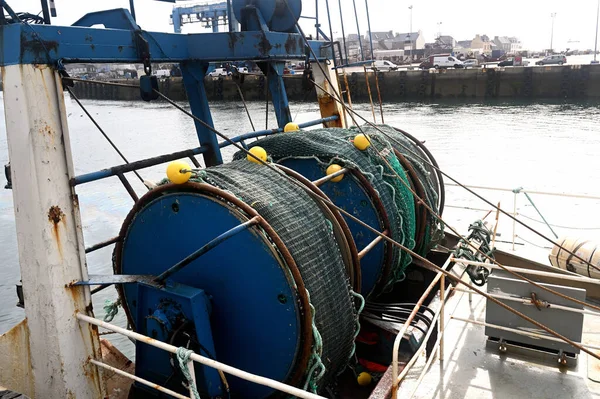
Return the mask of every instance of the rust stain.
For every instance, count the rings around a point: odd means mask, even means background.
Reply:
[[[295,53],[298,47],[298,43],[296,39],[296,35],[290,34],[289,34],[284,46],[288,55],[289,54]]]
[[[48,218],[52,225],[53,230],[53,234],[58,246],[59,252],[62,259],[62,255],[63,256],[62,252],[62,248],[60,236],[59,231],[59,224],[65,220],[66,216],[58,206],[52,206],[49,210],[48,214]]]
[[[256,38],[260,40],[256,47],[259,52],[261,56],[268,56],[273,47],[267,38],[265,33],[259,33],[261,34],[256,34]]]
[[[33,54],[35,58],[39,59],[41,63],[45,61],[50,57],[51,52],[57,53],[59,45],[58,41],[43,40],[38,37],[33,37],[26,31],[21,32],[21,39],[20,54],[22,59],[28,53]]]
[[[21,393],[33,397],[34,391],[34,385],[29,342],[29,332],[27,319],[24,319],[4,334],[0,336],[0,352],[7,361],[3,364],[2,383],[4,387]]]
[[[49,210],[48,215],[49,220],[54,224],[56,225],[65,219],[65,215],[62,211],[60,207],[56,206],[52,206]]]
[[[52,136],[54,135],[54,131],[53,130],[48,124],[44,124],[39,130],[42,135],[47,134],[48,136]]]

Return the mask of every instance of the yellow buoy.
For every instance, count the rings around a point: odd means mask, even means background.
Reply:
[[[362,151],[363,151],[370,147],[371,143],[368,137],[363,134],[358,134],[354,139],[354,144],[356,148]]]
[[[190,165],[185,162],[181,161],[174,161],[169,164],[167,168],[167,176],[169,180],[173,183],[178,184],[183,184],[189,181],[192,175]]]
[[[369,373],[365,372],[363,372],[359,374],[357,378],[357,381],[360,386],[366,386],[370,385],[372,381],[372,377]]]
[[[266,162],[268,157],[267,153],[264,149],[264,148],[257,146],[253,147],[249,150],[250,153],[264,162]],[[247,160],[255,163],[260,164],[262,163],[250,155],[247,155]]]
[[[327,168],[326,173],[328,176],[333,174],[343,169],[341,165],[336,164],[332,164]],[[343,179],[344,175],[342,174],[340,175],[335,177],[331,179],[331,182],[335,182],[335,183],[339,182]]]
[[[284,132],[289,133],[287,132],[292,132],[299,131],[300,129],[299,125],[295,123],[291,122],[289,123],[287,123],[284,128]]]

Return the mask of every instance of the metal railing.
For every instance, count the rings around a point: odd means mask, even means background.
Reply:
[[[535,195],[568,198],[600,201],[600,196],[596,196],[583,194],[570,194],[531,190],[527,190],[521,187],[514,189],[484,186],[465,186],[470,189],[476,189],[488,191],[494,191],[513,194],[513,208],[512,212],[506,211],[516,218],[520,216],[537,223],[544,224],[552,233],[557,239],[558,237],[552,227],[573,230],[600,230],[600,227],[576,227],[560,226],[549,223],[534,203],[530,195]],[[542,220],[538,220],[532,217],[522,214],[518,212],[518,197],[519,193],[525,195],[530,203],[536,211],[539,216]],[[467,206],[451,205],[445,207],[478,212],[488,212],[493,210]],[[515,251],[516,240],[519,236],[517,234],[517,222],[513,219],[512,228],[512,250]],[[461,187],[455,184],[446,183],[445,186],[456,187]]]
[[[446,287],[446,276],[438,272],[438,273],[422,296],[398,334],[395,341],[392,356],[392,399],[397,399],[400,385],[427,348],[427,344],[436,323],[438,335],[432,351],[416,381],[415,385],[407,399],[411,399],[413,397],[428,371],[433,361],[437,358],[442,364],[444,360],[444,336],[447,325],[445,321],[448,315],[445,314],[446,304],[452,291],[468,293],[470,303],[472,295],[478,293],[468,289],[462,289],[451,285]],[[440,306],[431,321],[431,327],[423,339],[420,346],[400,373],[398,371],[398,359],[400,342],[407,331],[418,310],[433,289],[439,283],[440,285]],[[509,266],[505,266],[506,269],[522,274],[534,275],[544,277],[558,277],[569,280],[600,285],[600,281],[582,276],[569,275],[540,271]],[[512,332],[520,335],[551,340],[558,342],[565,342],[560,339],[552,336],[490,324],[477,320],[460,318],[450,314],[448,319],[478,325],[491,327]],[[493,269],[501,269],[497,265],[454,258],[450,256],[442,268],[446,270],[451,263],[459,264],[465,266],[482,266]],[[547,307],[578,313],[583,315],[600,316],[599,312],[583,309],[570,308],[546,302]],[[497,294],[487,294],[498,299],[522,303],[528,305],[535,306],[534,299],[504,296]],[[599,350],[600,346],[586,344],[574,342],[589,349]]]
[[[433,327],[437,322],[438,326],[438,337],[436,343],[438,350],[438,357],[443,360],[443,323],[445,304],[447,296],[446,293],[446,276],[439,272],[424,292],[406,321],[395,338],[392,355],[392,399],[397,397],[399,385],[425,350],[429,339],[433,331]],[[399,366],[398,361],[399,350],[401,341],[419,310],[423,305],[426,299],[439,282],[440,286],[440,307],[436,312],[431,321],[431,326],[422,340],[421,345],[400,373],[398,371]],[[453,260],[450,256],[442,267],[446,271]]]
[[[241,379],[281,391],[299,398],[308,399],[326,399],[323,397],[272,379],[255,375],[203,356],[193,353],[188,364],[188,368],[191,372],[193,381],[195,382],[193,362],[216,369],[221,372],[237,377]],[[103,321],[77,312],[76,317],[80,321],[94,325],[124,336],[139,342],[153,346],[173,354],[177,354],[178,347],[163,342]],[[187,399],[196,399],[190,391],[190,397],[179,394],[159,385],[143,379],[104,363],[96,360],[90,359],[90,363],[103,368],[107,369],[145,385],[178,398]]]

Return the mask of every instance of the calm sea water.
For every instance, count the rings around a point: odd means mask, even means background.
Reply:
[[[557,103],[494,103],[462,103],[386,104],[384,108],[385,122],[404,129],[423,140],[437,159],[442,169],[463,183],[474,185],[510,188],[524,187],[528,189],[561,193],[576,193],[600,196],[598,174],[600,170],[600,102],[571,104]],[[91,113],[131,161],[197,146],[197,139],[192,121],[187,116],[165,104],[84,101]],[[86,246],[116,236],[123,221],[133,204],[118,180],[114,178],[78,187]],[[20,277],[11,191],[0,189],[0,334],[24,317],[24,312],[14,306],[17,300],[14,288]],[[66,100],[76,174],[95,171],[122,162],[74,102]],[[585,227],[591,229],[583,231],[555,228],[558,235],[573,234],[597,239],[600,232],[600,219],[598,212],[600,200],[566,199],[533,195],[535,203],[551,223],[568,227]],[[448,207],[445,215],[449,223],[464,233],[470,222],[485,215],[490,207],[476,200],[457,187],[447,187]],[[230,137],[252,130],[241,104],[219,103],[212,105],[216,127]],[[90,254],[87,259],[89,271],[94,274],[108,274],[112,272],[111,247]],[[292,112],[298,123],[318,118],[318,108],[312,104],[292,104]],[[503,208],[513,210],[513,195],[494,191],[480,191],[495,203],[501,202]],[[94,297],[94,306],[97,316],[103,317],[103,301],[116,299],[116,291],[109,289]],[[264,103],[250,103],[249,107],[257,128],[265,128]],[[3,110],[0,114],[0,164],[7,163],[8,157]],[[518,212],[535,219],[541,219],[521,194],[518,199]],[[141,171],[143,178],[158,181],[164,177],[164,165]],[[512,224],[507,218],[500,218],[500,240],[511,241]],[[525,240],[542,247],[549,244],[519,228],[517,241],[521,243]],[[364,104],[356,107],[362,115],[372,119],[370,105]],[[132,350],[125,340],[115,338],[119,346],[131,356]],[[140,195],[145,188],[131,175],[130,180]],[[538,222],[531,223],[550,236],[550,231]],[[125,324],[121,311],[116,324]],[[268,126],[273,128],[275,117],[271,114]],[[481,211],[466,210],[453,207],[477,208]],[[233,151],[225,151],[225,157],[230,159]],[[543,258],[547,249],[540,249]]]

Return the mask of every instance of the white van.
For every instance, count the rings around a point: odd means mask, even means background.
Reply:
[[[430,62],[434,68],[438,69],[443,68],[464,68],[463,62],[452,56],[446,55],[437,55],[430,57]]]
[[[384,60],[379,60],[374,62],[373,69],[375,69],[381,71],[394,71],[398,69],[398,66],[390,61]]]

